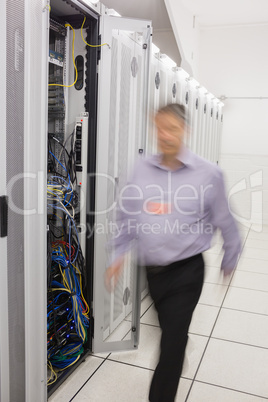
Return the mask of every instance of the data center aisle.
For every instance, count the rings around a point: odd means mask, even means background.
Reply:
[[[207,266],[205,281],[202,294],[191,324],[185,364],[176,402],[260,402],[268,400],[268,384],[267,380],[268,360],[268,226],[263,227],[261,234],[251,229],[241,226],[240,231],[243,244],[243,250],[237,269],[232,278],[225,279],[218,273],[221,259],[221,239],[217,236],[215,246],[204,254]],[[49,399],[49,402],[127,402],[146,402],[150,382],[156,362],[160,333],[157,317],[149,297],[142,302],[141,331],[141,339],[138,351],[107,354],[90,356]]]

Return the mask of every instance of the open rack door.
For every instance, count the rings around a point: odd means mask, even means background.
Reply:
[[[139,334],[140,302],[142,296],[146,294],[146,282],[143,277],[144,273],[142,269],[137,269],[134,252],[130,252],[125,259],[125,267],[114,292],[110,293],[104,287],[104,274],[109,262],[109,257],[106,244],[114,233],[116,199],[121,187],[125,184],[135,161],[145,150],[147,130],[149,72],[151,35],[152,29],[150,21],[103,16],[100,22],[101,43],[106,45],[101,46],[101,59],[99,65],[98,124],[96,162],[96,194],[95,227],[89,229],[94,230],[95,245],[93,295],[94,336],[93,343],[93,352],[99,352],[134,349],[138,346]]]

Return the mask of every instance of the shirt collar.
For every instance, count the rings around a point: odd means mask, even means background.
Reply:
[[[182,146],[176,157],[184,166],[188,167],[192,167],[194,164],[193,155],[191,151],[184,145],[182,145]],[[162,153],[161,153],[154,155],[151,160],[152,163],[156,166],[157,166],[161,168],[165,167],[161,165],[162,157]]]

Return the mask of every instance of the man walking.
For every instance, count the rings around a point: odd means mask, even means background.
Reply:
[[[221,266],[224,275],[230,275],[235,267],[241,248],[238,230],[228,207],[221,170],[215,165],[196,155],[186,148],[183,141],[187,125],[185,107],[178,104],[170,104],[159,110],[155,118],[160,154],[139,160],[135,167],[131,181],[121,192],[118,204],[118,225],[120,225],[120,236],[114,239],[115,256],[114,261],[106,271],[106,286],[111,289],[111,280],[117,280],[122,268],[123,257],[135,239],[137,247],[139,265],[146,267],[149,290],[157,311],[160,325],[162,331],[160,357],[151,384],[149,398],[150,402],[174,402],[181,373],[192,315],[200,297],[204,276],[204,264],[202,253],[209,248],[214,231],[220,228],[224,242],[224,254]]]

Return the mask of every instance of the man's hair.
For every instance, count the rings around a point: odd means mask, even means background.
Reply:
[[[184,121],[184,123],[188,124],[188,114],[186,109],[184,105],[179,104],[175,103],[171,103],[173,104],[169,104],[163,107],[158,110],[157,114],[161,114],[165,113],[172,114],[179,119]]]

